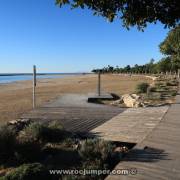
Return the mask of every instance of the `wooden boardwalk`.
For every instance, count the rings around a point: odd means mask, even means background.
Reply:
[[[81,95],[69,95],[61,97],[60,98],[53,102],[48,104],[43,107],[37,108],[23,115],[21,118],[30,119],[36,121],[46,122],[49,121],[54,120],[58,120],[61,122],[65,129],[66,129],[73,132],[88,132],[93,129],[99,126],[118,114],[125,110],[126,109],[120,109],[120,108],[103,105],[97,104],[88,103],[86,102],[87,98],[87,96]]]
[[[96,134],[100,137],[107,140],[134,143],[140,143],[157,125],[163,117],[166,112],[167,112],[168,108],[168,106],[163,106],[165,107],[158,107],[138,108],[131,108],[127,109],[110,120],[92,130],[91,132]]]
[[[180,180],[180,115],[180,95],[177,96],[176,103],[169,108],[167,106],[163,107],[153,108],[131,109],[123,109],[105,105],[89,104],[84,100],[88,98],[85,96],[68,95],[60,98],[56,101],[45,106],[34,110],[22,116],[22,118],[29,118],[36,121],[42,121],[59,120],[64,126],[68,130],[75,132],[89,132],[105,139],[118,141],[138,143],[114,169],[137,169],[137,175],[111,175],[106,178],[108,180],[127,180],[131,179],[140,180]]]
[[[171,106],[168,111],[164,117],[160,122],[146,138],[140,143],[135,146],[131,151],[123,160],[123,161],[118,164],[115,169],[128,169],[130,170],[135,168],[137,171],[137,175],[132,175],[130,174],[125,176],[121,175],[112,175],[105,178],[108,180],[129,180],[133,179],[138,180],[180,180],[180,95],[178,95],[176,99],[176,103]]]

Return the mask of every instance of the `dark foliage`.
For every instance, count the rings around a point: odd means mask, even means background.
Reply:
[[[134,0],[136,1],[128,0],[56,0],[56,2],[60,7],[63,5],[68,4],[73,8],[82,8],[82,9],[86,8],[92,10],[94,13],[94,15],[98,15],[102,16],[106,18],[111,22],[115,19],[121,19],[124,26],[128,28],[131,26],[136,26],[139,28],[137,29],[142,29],[147,26],[148,23],[155,23],[159,21],[167,27],[173,27],[179,24],[180,18],[180,5],[179,0],[170,0],[172,1],[166,0]]]
[[[35,163],[31,164],[24,164],[20,166],[11,172],[9,173],[5,176],[0,179],[3,180],[40,180],[40,179],[44,180],[48,180],[52,179],[49,174],[49,173],[45,168],[44,166],[38,163]]]
[[[147,83],[139,83],[136,88],[137,93],[147,93],[147,88],[148,90],[149,84]]]
[[[13,159],[14,155],[14,149],[16,146],[16,132],[10,127],[6,125],[0,127],[0,163],[1,165],[9,161],[9,160]]]

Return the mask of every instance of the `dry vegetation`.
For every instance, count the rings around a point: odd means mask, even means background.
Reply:
[[[177,95],[179,83],[178,79],[176,77],[168,76],[160,75],[162,76],[151,77],[154,79],[152,83],[142,82],[138,83],[133,94],[127,94],[122,96],[118,99],[114,101],[106,101],[100,102],[105,104],[109,104],[120,107],[147,107],[152,106],[150,107],[162,106],[174,103],[175,99],[176,94]]]
[[[178,79],[172,77],[168,77],[162,76],[155,81],[154,82],[149,88],[148,92],[143,95],[143,99],[146,104],[149,105],[156,106],[161,105],[170,104],[174,103],[175,99],[176,94],[177,96],[178,88],[179,84]]]
[[[50,180],[66,179],[81,180],[104,179],[105,175],[101,174],[99,175],[95,174],[89,175],[79,175],[67,176],[55,174],[50,175],[49,170],[52,169],[79,169],[112,170],[117,163],[121,160],[124,155],[128,153],[129,149],[133,147],[135,144],[121,143],[115,143],[95,138],[96,139],[87,138],[83,139],[77,134],[66,131],[59,122],[55,121],[48,124],[43,123],[43,124],[27,121],[26,123],[14,124],[8,124],[4,126],[0,126],[0,180],[39,180],[37,179]]]

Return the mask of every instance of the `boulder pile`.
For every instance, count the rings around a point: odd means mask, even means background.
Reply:
[[[115,101],[112,103],[111,104],[111,105],[115,105],[117,106],[123,103],[125,103],[123,104],[127,107],[131,107],[132,109],[132,107],[136,108],[140,107],[144,107],[145,105],[142,101],[140,96],[136,94],[126,94],[124,95],[120,98],[121,99]]]

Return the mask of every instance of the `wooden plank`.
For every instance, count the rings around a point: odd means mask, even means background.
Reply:
[[[141,142],[156,126],[162,118],[167,111],[168,110],[168,106],[164,106],[166,107],[146,108],[134,108],[125,110],[125,111],[118,115],[114,117],[110,120],[100,126],[99,126],[91,131],[93,133],[98,133],[100,137],[108,140],[115,141],[119,141],[137,143]]]
[[[180,126],[179,119],[180,115],[179,109],[180,111],[180,94],[176,98],[176,103],[172,105],[168,111],[158,125],[153,130],[142,142],[137,144],[133,150],[125,157],[123,161],[118,164],[115,169],[121,169],[125,167],[128,169],[136,168],[138,173],[134,176],[126,176],[121,179],[127,180],[134,179],[140,180],[138,179],[143,179],[147,180],[149,179],[176,180],[180,180],[180,150],[179,152],[180,144]],[[117,176],[109,176],[105,179],[110,180],[115,180],[121,177]],[[150,149],[154,149],[154,152],[149,150]]]
[[[99,107],[53,107],[41,107],[23,115],[22,118],[34,120],[43,121],[55,120],[59,120],[62,124],[67,130],[76,131],[89,131],[98,126],[104,123],[110,119],[123,111],[125,109],[122,109],[114,107],[101,106]]]

